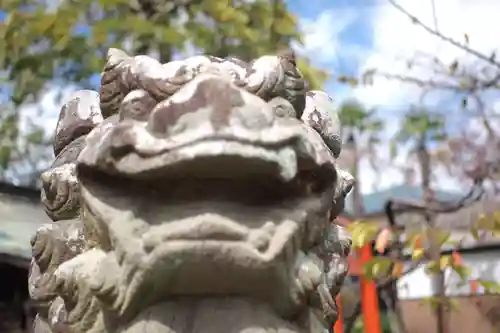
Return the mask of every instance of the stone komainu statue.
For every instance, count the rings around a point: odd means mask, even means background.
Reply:
[[[33,257],[29,281],[30,295],[39,307],[34,326],[35,333],[108,333],[193,333],[322,332],[337,319],[335,298],[347,272],[346,258],[351,242],[347,232],[329,221],[342,211],[345,197],[355,182],[349,174],[337,168],[336,161],[341,149],[340,124],[329,97],[323,92],[306,90],[306,84],[291,56],[264,56],[249,63],[233,58],[222,59],[209,56],[198,56],[162,64],[147,56],[130,57],[120,50],[110,49],[99,92],[83,90],[75,93],[62,108],[55,133],[54,151],[56,158],[51,168],[43,174],[42,202],[53,223],[40,228],[32,240]]]

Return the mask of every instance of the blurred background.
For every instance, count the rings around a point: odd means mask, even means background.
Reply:
[[[30,256],[29,238],[39,224],[48,221],[39,205],[39,175],[54,159],[51,141],[62,103],[77,89],[97,89],[108,47],[119,47],[131,54],[149,54],[163,62],[203,53],[223,57],[231,55],[247,60],[289,49],[295,50],[299,66],[312,89],[323,89],[334,98],[343,125],[344,147],[339,163],[357,177],[358,185],[348,199],[345,216],[347,220],[370,219],[387,226],[386,203],[394,198],[413,201],[423,212],[437,206],[431,225],[446,231],[461,242],[459,248],[465,261],[476,264],[468,277],[500,281],[500,243],[488,233],[469,238],[471,228],[482,214],[495,212],[498,208],[500,86],[500,28],[497,24],[500,2],[491,0],[231,0],[0,0],[0,275],[9,278],[11,289],[3,284],[0,290],[0,332],[27,331],[32,313],[26,290],[26,271]],[[384,332],[413,333],[445,332],[433,320],[427,320],[433,310],[422,309],[420,301],[436,295],[455,297],[462,310],[475,319],[473,326],[456,325],[452,332],[470,332],[469,327],[481,333],[500,326],[499,301],[488,296],[479,302],[471,301],[470,285],[454,289],[442,283],[438,289],[422,268],[400,278],[395,289],[381,300],[384,316]],[[352,318],[344,331],[364,332],[355,307],[359,305],[358,276],[349,279],[351,288],[344,288],[346,316]],[[484,195],[467,203],[459,201],[478,185]],[[401,225],[421,225],[422,217],[412,215],[398,220]],[[459,202],[445,211],[444,202]],[[484,288],[473,293],[486,293]]]

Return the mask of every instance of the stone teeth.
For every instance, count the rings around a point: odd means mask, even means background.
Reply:
[[[253,246],[259,251],[264,252],[268,249],[270,242],[276,231],[276,226],[273,222],[267,221],[262,228],[256,230],[252,230],[249,234],[247,241],[249,243]]]
[[[249,235],[247,239],[248,244],[249,243],[255,248],[261,252],[265,252],[267,249],[269,245],[269,243],[271,239],[271,235],[270,235],[263,230],[258,230],[252,231]]]

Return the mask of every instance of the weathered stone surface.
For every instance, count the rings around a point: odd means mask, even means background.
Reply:
[[[337,320],[335,299],[347,271],[346,257],[350,248],[350,237],[343,228],[330,222],[343,210],[344,200],[355,180],[335,165],[340,150],[340,124],[329,96],[321,92],[306,93],[306,85],[292,57],[285,55],[260,57],[249,64],[234,58],[222,59],[209,56],[199,56],[164,64],[146,56],[130,57],[120,50],[110,49],[99,93],[79,92],[63,107],[56,134],[56,158],[52,168],[43,175],[42,201],[54,223],[39,230],[33,239],[33,259],[30,277],[30,294],[41,303],[34,331],[71,333],[138,332],[176,333],[199,332],[316,332]]]
[[[302,121],[317,131],[321,136],[326,144],[331,150],[335,157],[339,156],[341,149],[341,128],[339,119],[334,106],[332,98],[322,91],[309,91],[306,95],[306,100],[305,109],[302,115]]]

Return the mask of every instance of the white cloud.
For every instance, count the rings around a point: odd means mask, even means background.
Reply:
[[[380,0],[380,5],[374,7],[372,20],[373,34],[373,49],[362,69],[376,68],[382,71],[392,73],[408,73],[406,60],[413,58],[415,54],[421,53],[434,55],[444,63],[451,64],[456,58],[470,63],[473,59],[463,51],[452,45],[430,34],[419,26],[411,22],[407,16],[397,10],[385,0]],[[466,0],[434,0],[435,4],[438,30],[444,35],[461,42],[465,40],[464,33],[469,36],[471,48],[475,49],[488,55],[495,50],[499,50],[500,40],[490,37],[500,35],[500,27],[497,23],[497,14],[500,10],[500,2],[485,0],[470,1]],[[373,86],[358,89],[357,96],[366,103],[376,105],[400,106],[412,101],[417,101],[420,92],[418,88],[409,85],[403,86],[399,82],[377,79]],[[434,27],[432,1],[398,0],[399,4],[408,11],[429,26]],[[420,67],[412,69],[410,73],[422,78],[428,78],[432,73]]]
[[[37,103],[27,104],[20,108],[20,130],[24,133],[27,129],[27,125],[31,122],[46,129],[48,133],[52,133],[55,129],[62,104],[67,101],[72,93],[77,90],[76,86],[69,85],[64,87],[51,85],[46,88],[41,98]]]
[[[411,23],[408,18],[388,4],[386,0],[380,0],[378,5],[373,7],[371,14],[373,44],[371,49],[360,50],[360,46],[356,42],[356,36],[349,35],[349,44],[342,36],[360,15],[356,10],[355,6],[338,9],[332,8],[320,11],[315,18],[300,18],[300,26],[304,34],[304,45],[294,45],[295,49],[323,67],[334,64],[339,57],[365,57],[361,70],[374,67],[392,73],[400,73],[409,71],[404,60],[412,58],[416,52],[435,54],[443,61],[450,62],[457,57],[464,57],[463,52],[430,35],[421,28]],[[496,24],[497,14],[500,10],[500,2],[489,0],[435,0],[439,31],[458,40],[464,40],[464,33],[469,34],[471,47],[487,53],[498,47],[499,42],[494,36],[500,35],[500,26]],[[382,111],[381,116],[387,124],[382,138],[386,143],[397,130],[401,113],[412,101],[416,101],[419,95],[419,88],[381,79],[376,79],[373,86],[357,88],[353,95],[369,106],[381,106],[388,110],[386,114]],[[370,167],[368,161],[363,160],[360,184],[364,193],[403,182],[403,174],[389,161],[387,144],[381,144],[378,150],[381,157],[379,168],[384,173],[376,173]],[[62,102],[54,99],[59,88],[49,91],[40,104],[45,113],[38,118],[50,132],[54,129]],[[398,0],[401,5],[427,24],[433,25],[431,1]],[[444,170],[439,169],[436,173],[441,187],[451,189],[459,187],[454,180],[447,176]],[[396,160],[397,165],[408,165],[407,149],[403,149],[402,153]],[[428,77],[430,72],[414,69],[412,74],[422,77]],[[31,106],[22,109],[24,114],[34,114],[38,107]],[[500,110],[500,101],[495,107]],[[335,92],[331,92],[333,96],[338,97]]]
[[[71,94],[76,90],[76,86],[70,85],[63,87],[55,85],[50,85],[45,88],[39,101],[35,103],[24,104],[19,110],[19,130],[21,134],[28,133],[34,129],[38,129],[42,128],[45,132],[46,137],[51,137],[55,129],[62,104],[67,101]],[[19,185],[26,185],[30,182],[34,172],[46,169],[52,161],[52,147],[45,147],[30,152],[27,158],[17,162],[13,163],[12,168],[5,174],[6,180]],[[16,144],[22,149],[25,145],[25,136],[21,135],[20,139]]]
[[[347,27],[353,23],[356,18],[356,13],[353,8],[339,10],[333,9],[323,10],[316,18],[302,18],[299,23],[300,29],[303,33],[303,45],[295,44],[293,46],[296,51],[308,57],[318,64],[329,64],[334,63],[340,53],[340,37]]]
[[[360,70],[362,72],[368,69],[375,68],[383,72],[397,74],[405,74],[424,79],[432,77],[433,73],[425,66],[408,68],[408,60],[419,54],[432,54],[446,64],[450,64],[456,59],[465,64],[472,64],[474,58],[452,45],[430,34],[419,26],[411,22],[409,18],[397,10],[385,0],[380,0],[378,5],[373,8],[372,17],[373,46]],[[490,37],[500,35],[500,27],[497,23],[497,14],[500,10],[500,2],[488,0],[434,0],[437,19],[437,28],[444,35],[461,42],[465,40],[465,33],[469,38],[471,47],[488,55],[495,50],[499,50],[500,40]],[[357,88],[354,95],[366,105],[380,107],[380,116],[386,121],[386,128],[383,139],[388,140],[397,132],[399,120],[410,104],[419,102],[422,90],[414,85],[379,78],[375,78],[373,85]],[[381,174],[374,173],[363,160],[362,182],[362,192],[369,192],[377,188],[384,188],[402,181],[403,177],[399,171],[388,163],[388,150],[385,144],[380,146],[379,153],[384,161],[382,168],[385,171]],[[429,26],[434,27],[432,1],[398,0],[398,4]],[[464,184],[459,184],[447,174],[443,168],[438,168],[435,173],[437,181],[436,185],[443,189],[456,190],[463,188]],[[433,106],[451,96],[441,92],[426,96],[425,103]],[[403,149],[395,164],[409,165],[408,149]],[[458,112],[449,117],[459,117]]]
[[[330,10],[322,11],[318,16],[313,19],[301,19],[299,24],[301,29],[304,33],[303,45],[294,45],[295,49],[300,53],[313,58],[315,62],[324,63],[329,63],[335,60],[338,53],[340,35],[355,19],[355,11],[352,9],[348,10],[341,10],[341,12]],[[21,119],[20,122],[20,131],[27,132],[30,121],[45,128],[47,134],[51,135],[54,131],[62,104],[68,99],[72,92],[76,90],[75,86],[62,87],[60,86],[50,85],[44,91],[40,100],[36,103],[24,105],[20,110]],[[191,45],[188,45],[188,49],[185,56],[189,56],[198,53]],[[50,1],[51,8],[57,8],[61,1]],[[124,47],[128,50],[130,41],[127,41]]]

